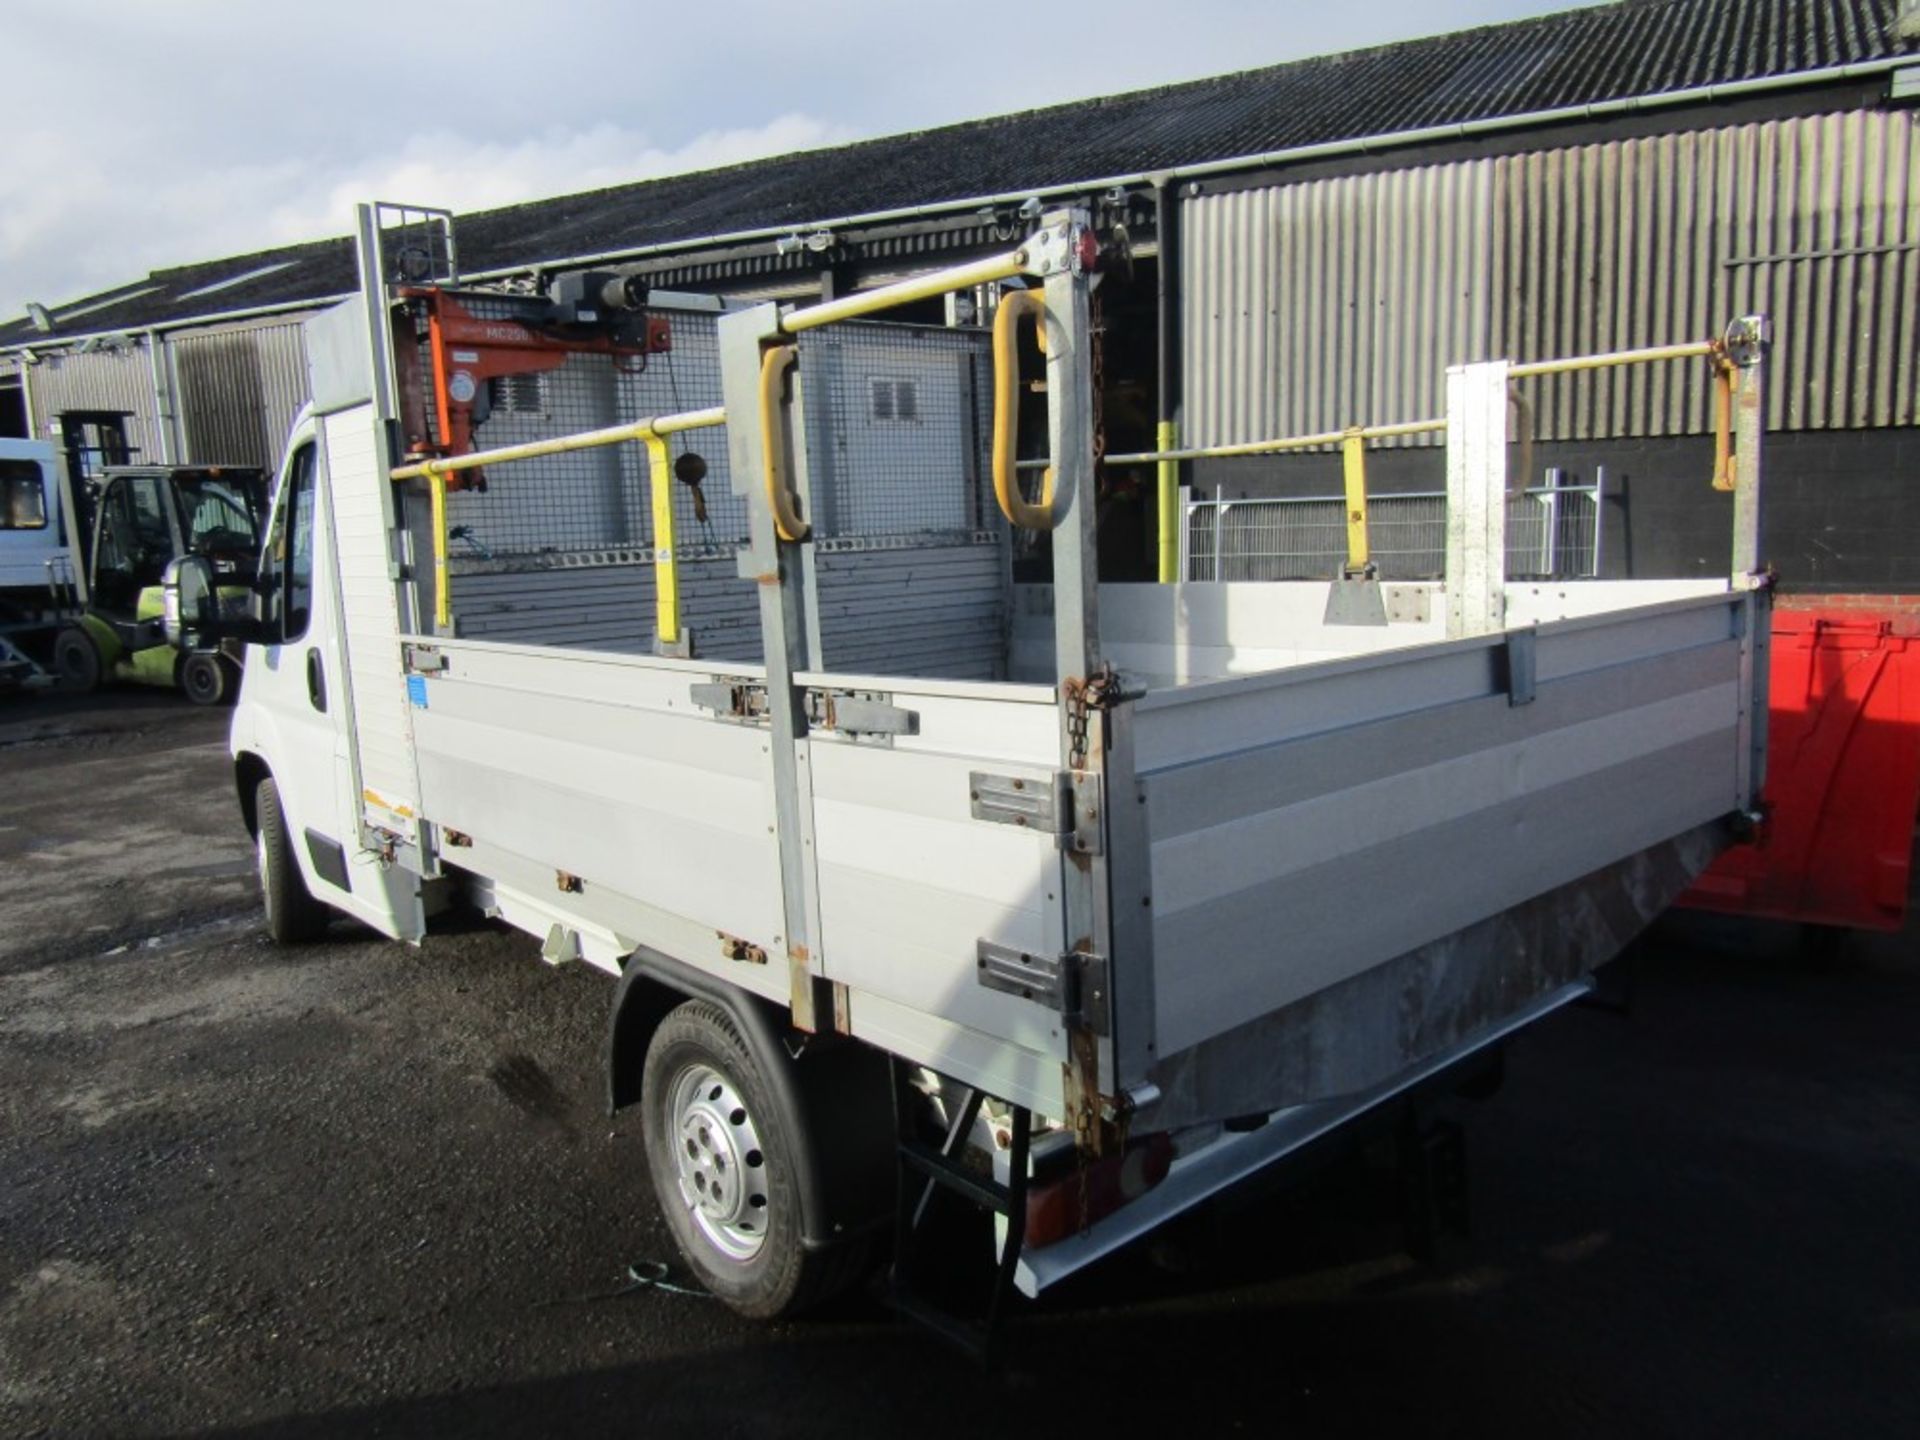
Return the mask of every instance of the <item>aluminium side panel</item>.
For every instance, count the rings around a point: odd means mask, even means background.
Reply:
[[[1134,706],[1136,762],[1149,835],[1158,1052],[1167,1057],[1743,808],[1739,756],[1747,596],[1727,595],[1541,627],[1534,635],[1532,699],[1508,687],[1517,661],[1505,637],[1489,637],[1149,695]]]
[[[763,963],[783,945],[779,860],[773,826],[769,737],[764,727],[721,717],[693,702],[695,685],[758,683],[758,671],[725,671],[695,662],[463,640],[432,641],[445,668],[418,678],[412,716],[421,776],[423,813],[431,822],[481,846],[508,849],[538,872],[536,888],[551,904],[598,914],[629,942],[665,949],[691,964],[722,962],[724,935],[760,948],[760,963],[730,961],[726,976],[748,986],[772,970],[783,996],[786,970]],[[467,864],[462,843],[451,842],[441,852],[449,863]],[[577,893],[562,888],[561,875],[578,880]]]
[[[327,416],[321,421],[338,550],[340,594],[364,812],[367,823],[417,842],[419,795],[407,685],[402,663],[400,622],[389,516],[392,502],[383,449],[370,406],[361,406]]]
[[[810,789],[820,908],[818,955],[828,979],[849,987],[848,1007],[855,1035],[1052,1116],[1061,1116],[1066,1030],[1058,1009],[979,983],[979,941],[1053,959],[1066,948],[1062,849],[1045,827],[1024,827],[975,817],[972,796],[976,771],[1022,780],[1043,794],[1058,766],[1058,714],[1051,687],[932,685],[887,688],[885,701],[912,714],[915,732],[879,741],[815,729],[799,746]],[[883,680],[837,676],[802,678],[864,693]]]

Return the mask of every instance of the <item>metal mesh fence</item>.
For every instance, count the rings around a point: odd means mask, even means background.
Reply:
[[[1186,579],[1197,581],[1323,580],[1339,575],[1347,556],[1346,506],[1342,496],[1196,501],[1188,507]],[[1507,574],[1517,578],[1567,579],[1592,578],[1598,574],[1600,505],[1598,487],[1557,485],[1533,489],[1510,499],[1507,520]],[[1446,498],[1443,492],[1372,496],[1368,503],[1370,553],[1382,578],[1394,580],[1439,579],[1445,574]]]
[[[500,562],[603,551],[609,560],[629,560],[653,545],[649,464],[644,445],[632,444],[525,460],[488,469],[486,491],[463,490],[448,496],[455,559]],[[674,311],[672,349],[644,358],[571,353],[556,369],[495,379],[487,386],[490,414],[474,431],[478,448],[490,449],[722,404],[715,314]],[[674,455],[696,450],[707,462],[707,475],[698,492],[678,482],[673,487],[677,538],[684,553],[697,554],[702,547],[730,550],[747,538],[746,502],[730,492],[724,436],[718,428],[669,437]],[[467,305],[481,317],[508,312],[476,296]],[[430,368],[421,368],[432,415]]]
[[[802,335],[800,363],[814,531],[821,541],[948,536],[987,540],[1000,528],[988,477],[990,362],[983,334],[932,327],[848,323]],[[653,546],[649,467],[644,445],[632,444],[530,459],[488,468],[486,491],[462,490],[448,496],[456,569],[543,567],[557,555],[628,562]],[[723,404],[715,313],[673,312],[673,348],[645,359],[573,353],[556,369],[495,379],[488,387],[489,414],[474,432],[478,448],[490,449]],[[673,491],[678,552],[687,559],[729,553],[749,540],[749,500],[731,489],[724,431],[717,427],[668,437],[675,457],[693,450],[706,461],[706,478],[698,489],[676,482]],[[505,316],[511,307],[479,297],[462,297],[476,316]],[[431,371],[422,354],[428,417],[433,414]]]

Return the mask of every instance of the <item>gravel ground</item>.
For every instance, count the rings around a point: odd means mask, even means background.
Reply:
[[[319,947],[277,952],[258,934],[248,856],[221,750],[223,716],[128,692],[89,705],[53,698],[0,700],[0,1435],[554,1435],[600,1430],[679,1436],[1066,1434],[1070,1424],[1133,1434],[1153,1414],[1192,1433],[1636,1435],[1912,1435],[1920,1432],[1920,960],[1911,930],[1812,964],[1784,931],[1689,918],[1666,925],[1635,964],[1630,1014],[1569,1010],[1522,1037],[1499,1096],[1463,1110],[1472,1155],[1475,1235],[1437,1271],[1404,1258],[1382,1181],[1349,1166],[1289,1193],[1212,1210],[1147,1254],[1124,1256],[1017,1319],[1007,1367],[985,1374],[890,1318],[869,1296],[794,1326],[754,1326],[702,1297],[618,1290],[628,1262],[673,1256],[644,1182],[632,1118],[606,1118],[598,1060],[609,982],[589,970],[544,968],[526,938],[477,926],[409,951],[343,924]]]

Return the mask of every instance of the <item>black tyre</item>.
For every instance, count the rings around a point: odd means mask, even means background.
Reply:
[[[53,655],[54,667],[63,687],[85,693],[96,689],[102,681],[103,665],[98,648],[90,636],[76,625],[61,630],[55,641]]]
[[[326,932],[331,911],[309,893],[292,849],[291,836],[274,780],[262,779],[256,790],[255,803],[257,864],[269,934],[279,944],[302,944],[316,940]]]
[[[231,669],[217,653],[199,652],[184,656],[179,668],[178,677],[180,688],[194,704],[215,707],[229,700],[233,690]]]
[[[645,1060],[642,1104],[647,1164],[658,1202],[686,1262],[709,1290],[738,1313],[758,1319],[791,1315],[830,1299],[860,1277],[869,1257],[864,1245],[854,1244],[813,1251],[804,1248],[796,1136],[787,1133],[772,1085],[794,1082],[792,1071],[777,1082],[765,1075],[730,1015],[710,1001],[689,1000],[667,1015],[653,1035]]]

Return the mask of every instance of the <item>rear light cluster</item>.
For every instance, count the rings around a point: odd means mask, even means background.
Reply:
[[[1169,1174],[1174,1152],[1170,1136],[1163,1132],[1132,1139],[1121,1153],[1103,1157],[1082,1168],[1074,1164],[1056,1178],[1031,1186],[1028,1190],[1025,1245],[1036,1249],[1078,1233],[1156,1187]]]

